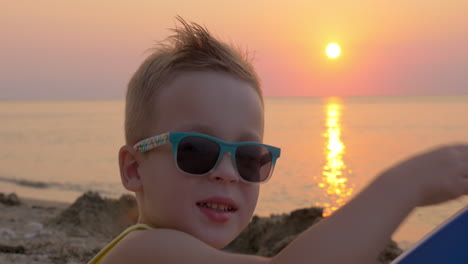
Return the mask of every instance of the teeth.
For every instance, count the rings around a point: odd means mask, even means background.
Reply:
[[[200,206],[208,208],[219,211],[233,211],[233,208],[231,206],[227,205],[212,203],[199,203]]]

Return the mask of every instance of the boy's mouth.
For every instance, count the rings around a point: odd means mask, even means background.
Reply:
[[[234,207],[233,207],[229,205],[222,204],[210,203],[197,203],[197,206],[204,207],[218,211],[223,212],[230,212],[235,211]]]
[[[234,213],[238,210],[238,206],[236,205],[234,201],[228,198],[220,197],[211,197],[211,198],[196,202],[197,207],[201,210],[201,212],[205,215],[211,220],[215,222],[222,223],[228,221]]]

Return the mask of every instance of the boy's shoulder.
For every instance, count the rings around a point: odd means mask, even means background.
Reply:
[[[172,253],[171,246],[178,245],[189,244],[194,244],[191,246],[197,246],[196,239],[189,235],[176,230],[166,229],[152,229],[150,230],[135,230],[129,233],[116,244],[112,250],[107,254],[102,263],[157,263],[159,263],[154,260],[163,259]],[[151,255],[151,262],[148,258]],[[180,247],[176,246],[175,249]]]
[[[213,248],[194,237],[186,233],[180,231],[169,229],[153,229],[151,230],[137,230],[130,233],[119,242],[106,256],[102,262],[103,264],[110,263],[201,263],[216,263],[239,264],[244,263],[263,264],[269,262],[266,258],[228,253]]]

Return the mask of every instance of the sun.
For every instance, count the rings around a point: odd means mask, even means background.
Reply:
[[[326,48],[326,52],[327,56],[331,59],[335,59],[339,57],[341,53],[341,49],[339,45],[335,43],[329,43]]]

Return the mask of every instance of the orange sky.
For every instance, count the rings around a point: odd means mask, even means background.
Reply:
[[[401,95],[468,94],[468,21],[465,12],[468,8],[468,2],[461,0],[411,0],[377,1],[373,0],[353,1],[280,1],[272,5],[272,1],[142,1],[58,1],[4,1],[0,10],[0,100],[61,99],[123,99],[128,79],[144,57],[144,51],[170,32],[166,29],[174,26],[176,15],[205,25],[215,34],[223,39],[255,52],[255,65],[262,79],[264,92],[268,96]],[[324,52],[325,46],[330,41],[338,42],[342,47],[342,56],[336,60],[327,59]]]

